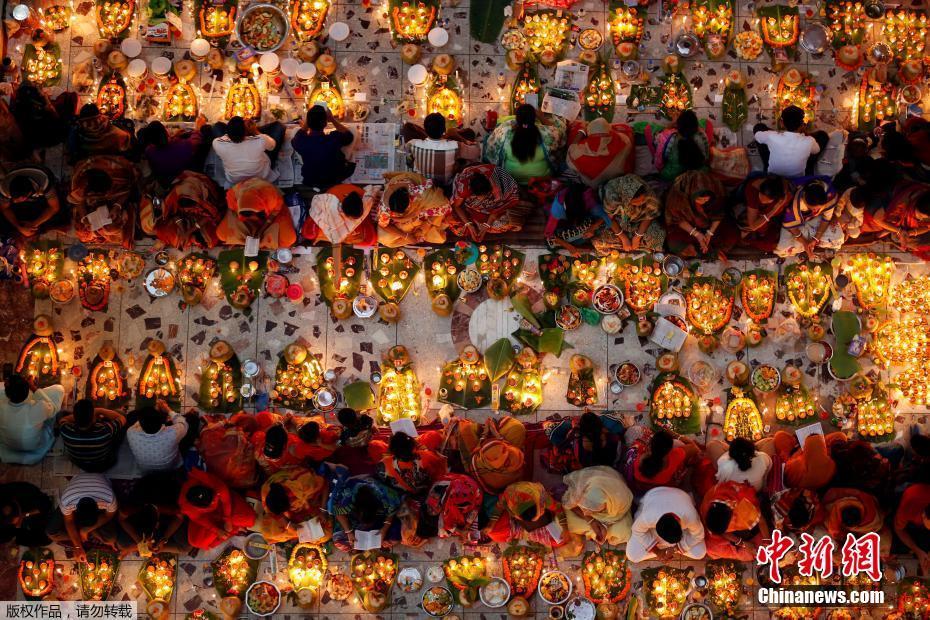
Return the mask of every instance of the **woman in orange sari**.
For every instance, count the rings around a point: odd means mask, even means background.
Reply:
[[[371,210],[380,197],[379,190],[373,188],[364,190],[356,185],[346,184],[339,184],[313,197],[305,220],[301,229],[301,236],[312,244],[330,243],[369,247],[376,244],[378,238],[377,231],[371,216]]]
[[[504,416],[500,418],[490,418],[482,425],[470,420],[455,418],[447,425],[445,433],[447,445],[457,451],[463,468],[474,477],[485,492],[491,494],[500,494],[506,487],[522,478],[525,465],[525,455],[523,451],[526,438],[526,428],[520,421],[510,416]]]
[[[298,538],[298,526],[302,523],[323,514],[328,497],[329,485],[326,479],[315,472],[305,468],[293,468],[279,471],[268,477],[261,489],[261,497],[264,513],[258,523],[259,530],[269,543],[276,543]],[[332,533],[330,518],[320,518],[319,521],[324,530],[324,537],[308,542],[321,543],[329,539]]]
[[[559,548],[569,545],[568,554],[584,543],[569,531],[562,507],[539,482],[519,481],[507,487],[497,500],[496,505],[492,511],[486,532],[491,540],[502,543],[523,539],[550,548]]]
[[[831,537],[841,546],[845,541],[847,534],[851,533],[857,537],[870,532],[880,533],[882,556],[886,556],[890,549],[892,539],[890,529],[884,522],[884,512],[880,507],[875,496],[855,488],[831,488],[823,495],[823,503],[825,514],[824,525]]]
[[[724,482],[715,485],[706,493],[700,507],[701,518],[705,525],[705,541],[708,557],[714,559],[729,559],[741,561],[751,561],[755,555],[755,550],[763,538],[767,536],[768,528],[761,514],[759,500],[754,489],[746,483]]]
[[[192,469],[180,492],[179,503],[180,510],[190,521],[188,528],[188,537],[190,545],[199,549],[211,549],[221,544],[242,530],[253,526],[257,517],[249,504],[238,494],[230,491],[229,487],[218,478],[202,470]]]
[[[227,192],[227,212],[217,228],[217,235],[224,244],[239,246],[244,245],[248,237],[258,238],[262,249],[290,248],[297,241],[297,234],[289,211],[285,205],[283,196],[278,188],[268,182],[258,178],[252,178],[235,184]]]
[[[432,182],[415,173],[404,172],[386,174],[386,183],[377,213],[378,239],[382,245],[392,248],[423,243],[439,244],[445,242],[448,215],[451,211],[448,200],[441,189],[433,186]]]

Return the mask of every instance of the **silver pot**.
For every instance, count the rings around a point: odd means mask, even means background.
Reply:
[[[812,55],[821,55],[826,51],[830,44],[830,36],[829,31],[825,25],[819,22],[814,22],[807,25],[801,34],[799,40],[799,44],[802,49]]]
[[[242,24],[247,17],[256,12],[262,10],[272,13],[279,22],[282,30],[282,35],[279,41],[273,46],[269,48],[253,48],[256,52],[263,53],[274,52],[284,45],[290,33],[290,21],[288,15],[279,7],[275,5],[266,3],[257,3],[250,5],[241,12],[236,24],[236,34],[239,41],[245,46],[252,47],[244,41],[242,31]]]
[[[673,44],[673,50],[680,58],[691,58],[697,55],[701,50],[701,45],[697,36],[689,32],[680,35],[676,38]]]

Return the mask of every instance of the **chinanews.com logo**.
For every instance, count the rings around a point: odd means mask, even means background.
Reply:
[[[882,574],[880,562],[880,536],[873,532],[857,537],[849,532],[840,551],[840,566],[837,571],[834,566],[834,554],[837,544],[828,536],[817,539],[806,533],[800,534],[800,542],[797,546],[796,570],[791,569],[800,577],[783,582],[782,564],[797,542],[776,529],[772,533],[771,543],[759,547],[756,556],[758,566],[768,566],[768,580],[770,584],[758,588],[758,603],[769,606],[836,607],[855,606],[859,607],[884,605],[885,597],[882,589],[870,589],[864,585],[849,587],[826,585],[835,572],[845,579],[865,577],[874,582],[880,581]]]

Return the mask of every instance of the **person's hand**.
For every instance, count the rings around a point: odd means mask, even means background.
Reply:
[[[79,563],[87,563],[87,554],[83,548],[77,548],[74,552],[74,560]]]
[[[710,237],[706,233],[702,232],[696,232],[694,235],[695,240],[697,241],[699,246],[702,253],[706,253],[710,246]]]
[[[165,400],[161,399],[157,399],[155,407],[156,410],[166,414],[172,412],[170,407]]]
[[[478,225],[474,222],[468,222],[466,225],[466,229],[471,233],[474,238],[477,238],[480,232]]]
[[[30,237],[34,235],[38,232],[38,227],[34,225],[30,224],[20,224],[16,226],[16,227],[20,234],[25,237]]]
[[[603,544],[606,541],[607,529],[602,523],[596,520],[592,519],[589,523],[595,535],[595,539],[599,544]]]
[[[812,238],[805,243],[803,243],[805,252],[810,259],[814,258],[818,245],[818,241]]]
[[[349,543],[350,547],[354,549],[356,542],[356,538],[354,532],[355,531],[351,531],[347,532],[347,539]]]
[[[195,129],[199,130],[207,123],[207,119],[206,118],[203,114],[199,114],[195,122]]]
[[[580,257],[583,253],[583,252],[580,248],[576,247],[572,247],[569,251],[569,252],[572,256],[576,258]]]
[[[637,250],[641,247],[641,241],[642,237],[638,235],[633,235],[630,245],[631,252]]]
[[[930,554],[924,551],[920,550],[916,554],[921,570],[925,575],[930,572]]]
[[[390,549],[392,548],[394,543],[392,541],[382,538],[381,547],[383,549]]]

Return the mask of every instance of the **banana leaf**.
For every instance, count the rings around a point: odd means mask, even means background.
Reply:
[[[451,302],[455,302],[461,293],[458,283],[457,275],[465,266],[458,261],[456,253],[449,249],[439,249],[426,255],[423,262],[423,267],[426,278],[427,290],[432,300],[444,293]],[[433,280],[434,275],[441,275],[442,281],[442,286],[435,286]],[[450,274],[449,267],[454,267],[456,273]]]
[[[510,0],[483,0],[471,4],[469,11],[470,34],[472,39],[488,44],[495,44],[504,26],[505,17],[504,10],[511,4]]]
[[[457,359],[446,363],[441,372],[438,401],[468,409],[476,409],[489,406],[491,401],[491,381],[484,360],[480,360],[475,364],[468,364],[468,370],[474,370],[475,376],[469,377],[466,373],[466,366],[461,360]]]
[[[832,357],[829,363],[834,374],[837,378],[844,379],[850,378],[862,368],[857,359],[848,353],[848,348],[853,339],[861,332],[861,324],[856,314],[849,311],[837,311],[832,318],[832,327],[836,340],[836,346]]]
[[[748,99],[744,88],[728,85],[724,90],[722,101],[722,119],[725,125],[734,132],[738,132],[748,118]]]
[[[588,83],[582,97],[585,119],[589,122],[597,118],[602,118],[610,122],[614,119],[616,96],[615,84],[609,67],[606,62],[602,60],[596,66],[590,75]]]
[[[240,389],[242,385],[241,365],[237,355],[233,354],[231,358],[221,365],[212,360],[207,363],[202,373],[198,397],[198,405],[202,410],[214,413],[234,413],[242,409]],[[223,366],[227,367],[230,376],[228,382],[232,387],[236,399],[231,402],[224,397],[225,388],[227,384],[220,377],[211,382],[210,373],[215,370],[222,372]],[[217,384],[220,392],[218,397],[214,399],[211,394],[211,385],[214,381]]]
[[[258,295],[264,279],[267,264],[268,252],[264,250],[254,257],[245,257],[243,250],[238,249],[222,251],[219,255],[217,261],[220,277],[220,284],[230,305],[247,315],[251,314],[251,306]],[[254,271],[249,269],[249,264],[254,261],[258,264]]]
[[[399,303],[406,295],[416,275],[421,267],[415,262],[402,250],[388,250],[374,253],[372,271],[370,280],[377,295],[386,302],[393,303]]]
[[[316,270],[320,286],[320,292],[326,304],[331,305],[334,300],[341,297],[351,300],[358,296],[364,263],[364,251],[346,246],[342,246],[342,275],[347,281],[347,287],[343,290],[339,290],[339,284],[336,280],[329,259],[333,256],[332,247],[325,247],[321,249],[317,256]]]
[[[488,370],[491,381],[495,382],[507,373],[512,368],[515,358],[513,348],[509,339],[505,338],[501,338],[490,346],[485,353],[485,363]]]
[[[358,411],[365,411],[374,408],[376,403],[374,394],[370,384],[364,381],[357,381],[346,386],[343,390],[343,398],[347,406]]]

